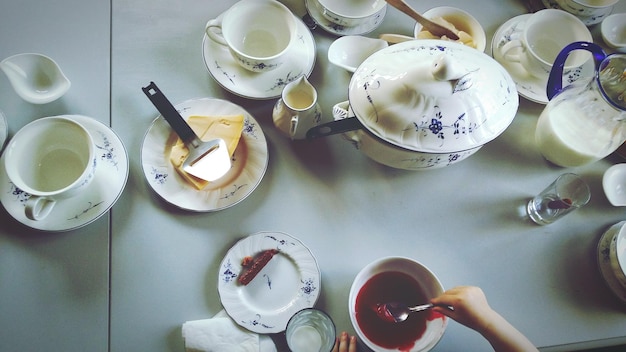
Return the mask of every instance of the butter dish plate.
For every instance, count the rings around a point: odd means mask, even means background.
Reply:
[[[374,30],[383,23],[386,12],[386,6],[379,16],[375,16],[361,24],[354,26],[343,26],[332,22],[325,18],[318,6],[317,0],[305,0],[305,4],[308,14],[312,17],[316,24],[329,33],[340,36],[347,35],[360,35],[368,33]]]
[[[505,58],[502,52],[503,47],[512,40],[513,34],[521,30],[531,14],[523,14],[510,19],[498,28],[493,37],[491,45],[492,51],[492,57],[502,65],[512,77],[514,81],[519,95],[531,101],[541,104],[547,104],[548,100],[546,89],[548,78],[548,74],[544,77],[540,78],[530,75],[523,67],[520,63],[510,61]],[[594,76],[594,70],[593,61],[589,60],[580,68],[564,73],[563,78],[563,85],[566,86],[582,78]],[[512,54],[514,50],[523,50],[520,48],[511,49]]]
[[[4,167],[4,160],[0,164],[0,201],[10,215],[23,224],[34,229],[53,232],[67,231],[82,227],[98,219],[113,206],[121,194],[126,184],[129,171],[129,162],[126,150],[121,140],[114,131],[102,123],[90,117],[79,115],[63,115],[84,125],[92,136],[97,148],[98,162],[94,179],[85,191],[76,196],[57,202],[51,214],[44,219],[37,221],[31,220],[25,216],[24,203],[31,196],[15,187],[9,180]]]
[[[176,135],[165,119],[160,115],[153,121],[144,138],[141,153],[142,168],[147,181],[156,194],[167,202],[181,209],[198,212],[209,212],[221,210],[237,204],[249,196],[260,183],[265,173],[268,163],[268,150],[266,138],[258,122],[244,109],[238,105],[225,100],[212,98],[202,98],[185,101],[174,106],[185,120],[194,115],[206,116],[213,115],[229,115],[244,114],[244,125],[241,138],[231,159],[232,167],[222,178],[208,184],[203,190],[199,190],[190,184],[179,175],[169,159],[170,152],[177,139]]]
[[[296,17],[297,29],[296,37],[292,46],[286,54],[285,62],[280,67],[264,73],[257,73],[245,69],[236,62],[227,48],[209,39],[206,34],[203,36],[202,47],[203,60],[207,69],[216,82],[226,90],[241,97],[261,100],[276,98],[280,96],[285,85],[302,75],[309,76],[314,67],[316,51],[315,41],[311,32],[301,20]]]
[[[227,253],[220,265],[218,276],[218,290],[221,302],[229,316],[239,325],[254,332],[267,334],[283,332],[291,316],[302,309],[313,307],[319,297],[321,288],[321,274],[315,258],[307,247],[297,239],[285,233],[279,232],[258,232],[238,241]],[[242,270],[242,260],[246,257],[253,256],[270,249],[278,250],[271,260],[264,266],[252,281],[245,286],[239,283],[237,279]]]

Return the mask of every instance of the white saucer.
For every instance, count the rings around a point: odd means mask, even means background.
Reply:
[[[539,78],[531,75],[524,69],[522,65],[516,62],[510,62],[505,59],[501,52],[502,47],[511,40],[512,33],[519,31],[520,26],[526,21],[531,14],[524,14],[515,17],[509,20],[499,27],[492,39],[492,56],[497,61],[507,70],[515,82],[519,95],[534,102],[542,104],[546,104],[548,100],[546,89],[548,79],[548,75],[544,78]],[[563,75],[563,85],[564,87],[584,77],[592,77],[594,74],[594,67],[593,60],[589,59],[581,68],[573,70]],[[511,50],[521,50],[519,47]]]
[[[92,118],[79,115],[63,115],[81,123],[88,129],[97,147],[98,161],[95,178],[84,192],[74,197],[57,202],[49,216],[42,220],[36,221],[26,218],[24,210],[24,202],[28,199],[29,195],[13,185],[8,179],[3,161],[0,166],[0,201],[10,215],[23,224],[32,228],[45,231],[65,231],[75,229],[86,225],[96,220],[110,209],[121,195],[127,181],[129,170],[129,164],[127,152],[122,142],[115,132],[107,126]]]
[[[309,76],[313,69],[315,62],[316,52],[315,41],[311,32],[301,19],[297,18],[297,37],[291,48],[286,54],[285,62],[280,67],[264,73],[256,73],[245,69],[236,62],[227,48],[210,40],[206,34],[203,37],[203,60],[208,71],[221,87],[235,94],[245,98],[258,99],[270,99],[279,97],[285,85],[302,75]]]
[[[259,333],[276,333],[284,331],[291,316],[302,309],[313,307],[319,297],[321,289],[321,274],[316,260],[308,248],[297,239],[285,233],[277,232],[259,232],[240,240],[228,251],[219,268],[218,279],[218,291],[225,310],[237,324],[249,330]],[[241,263],[244,257],[256,255],[267,249],[275,249],[279,251],[248,285],[239,285],[237,278],[242,268]]]
[[[201,212],[208,212],[221,210],[232,206],[247,198],[259,184],[265,173],[268,163],[268,148],[265,136],[258,123],[244,108],[225,100],[210,98],[200,98],[186,101],[175,106],[183,118],[187,119],[190,115],[226,115],[241,114],[245,116],[244,127],[239,144],[232,158],[232,166],[230,171],[224,176],[218,180],[209,184],[204,190],[198,190],[183,179],[173,167],[169,159],[171,147],[177,141],[177,136],[164,118],[160,115],[155,119],[145,135],[141,152],[141,161],[144,174],[149,184],[156,193],[170,204],[185,210]]]
[[[325,18],[318,7],[317,0],[305,0],[306,9],[308,13],[319,26],[329,33],[341,36],[346,35],[359,35],[371,32],[379,26],[383,22],[386,12],[386,6],[380,14],[357,26],[342,26],[334,23]]]
[[[598,256],[598,263],[601,274],[607,284],[611,290],[622,302],[626,303],[626,287],[622,286],[615,275],[611,267],[610,256],[610,250],[611,242],[615,240],[616,235],[623,224],[622,221],[610,227],[602,236],[598,244],[597,254]]]

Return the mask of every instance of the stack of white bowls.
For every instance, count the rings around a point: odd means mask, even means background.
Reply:
[[[614,294],[622,301],[626,303],[626,221],[621,221],[608,229],[602,236],[598,245],[598,261],[601,274]]]

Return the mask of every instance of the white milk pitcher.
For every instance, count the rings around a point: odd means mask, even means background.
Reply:
[[[286,85],[282,92],[282,97],[277,102],[274,107],[272,116],[274,124],[280,131],[289,136],[292,140],[299,139],[305,139],[307,130],[321,123],[321,109],[317,101],[317,92],[304,75]]]
[[[557,57],[547,83],[547,94],[550,100],[542,112],[537,122],[535,137],[539,150],[547,160],[559,166],[566,167],[580,166],[602,159],[613,152],[626,141],[626,54],[612,54],[607,56],[601,47],[595,44],[586,42],[574,42],[563,49]],[[572,50],[587,50],[592,52],[596,65],[595,77],[575,82],[564,88],[562,82],[564,61]]]

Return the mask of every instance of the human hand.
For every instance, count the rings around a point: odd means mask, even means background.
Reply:
[[[339,337],[336,338],[335,344],[331,352],[357,352],[357,344],[355,336],[349,336],[346,332],[342,332]]]
[[[475,330],[485,337],[493,347],[496,352],[506,351],[507,352],[521,352],[538,351],[532,342],[488,305],[484,292],[480,288],[472,286],[460,286],[451,289],[436,298],[431,299],[431,303],[435,305],[434,310],[447,316],[466,326]]]
[[[434,310],[447,316],[468,327],[479,331],[485,328],[489,323],[493,316],[494,312],[488,304],[485,294],[479,287],[471,286],[458,286],[446,291],[441,295],[431,300],[431,303],[435,305]],[[449,305],[454,309],[448,309]]]

